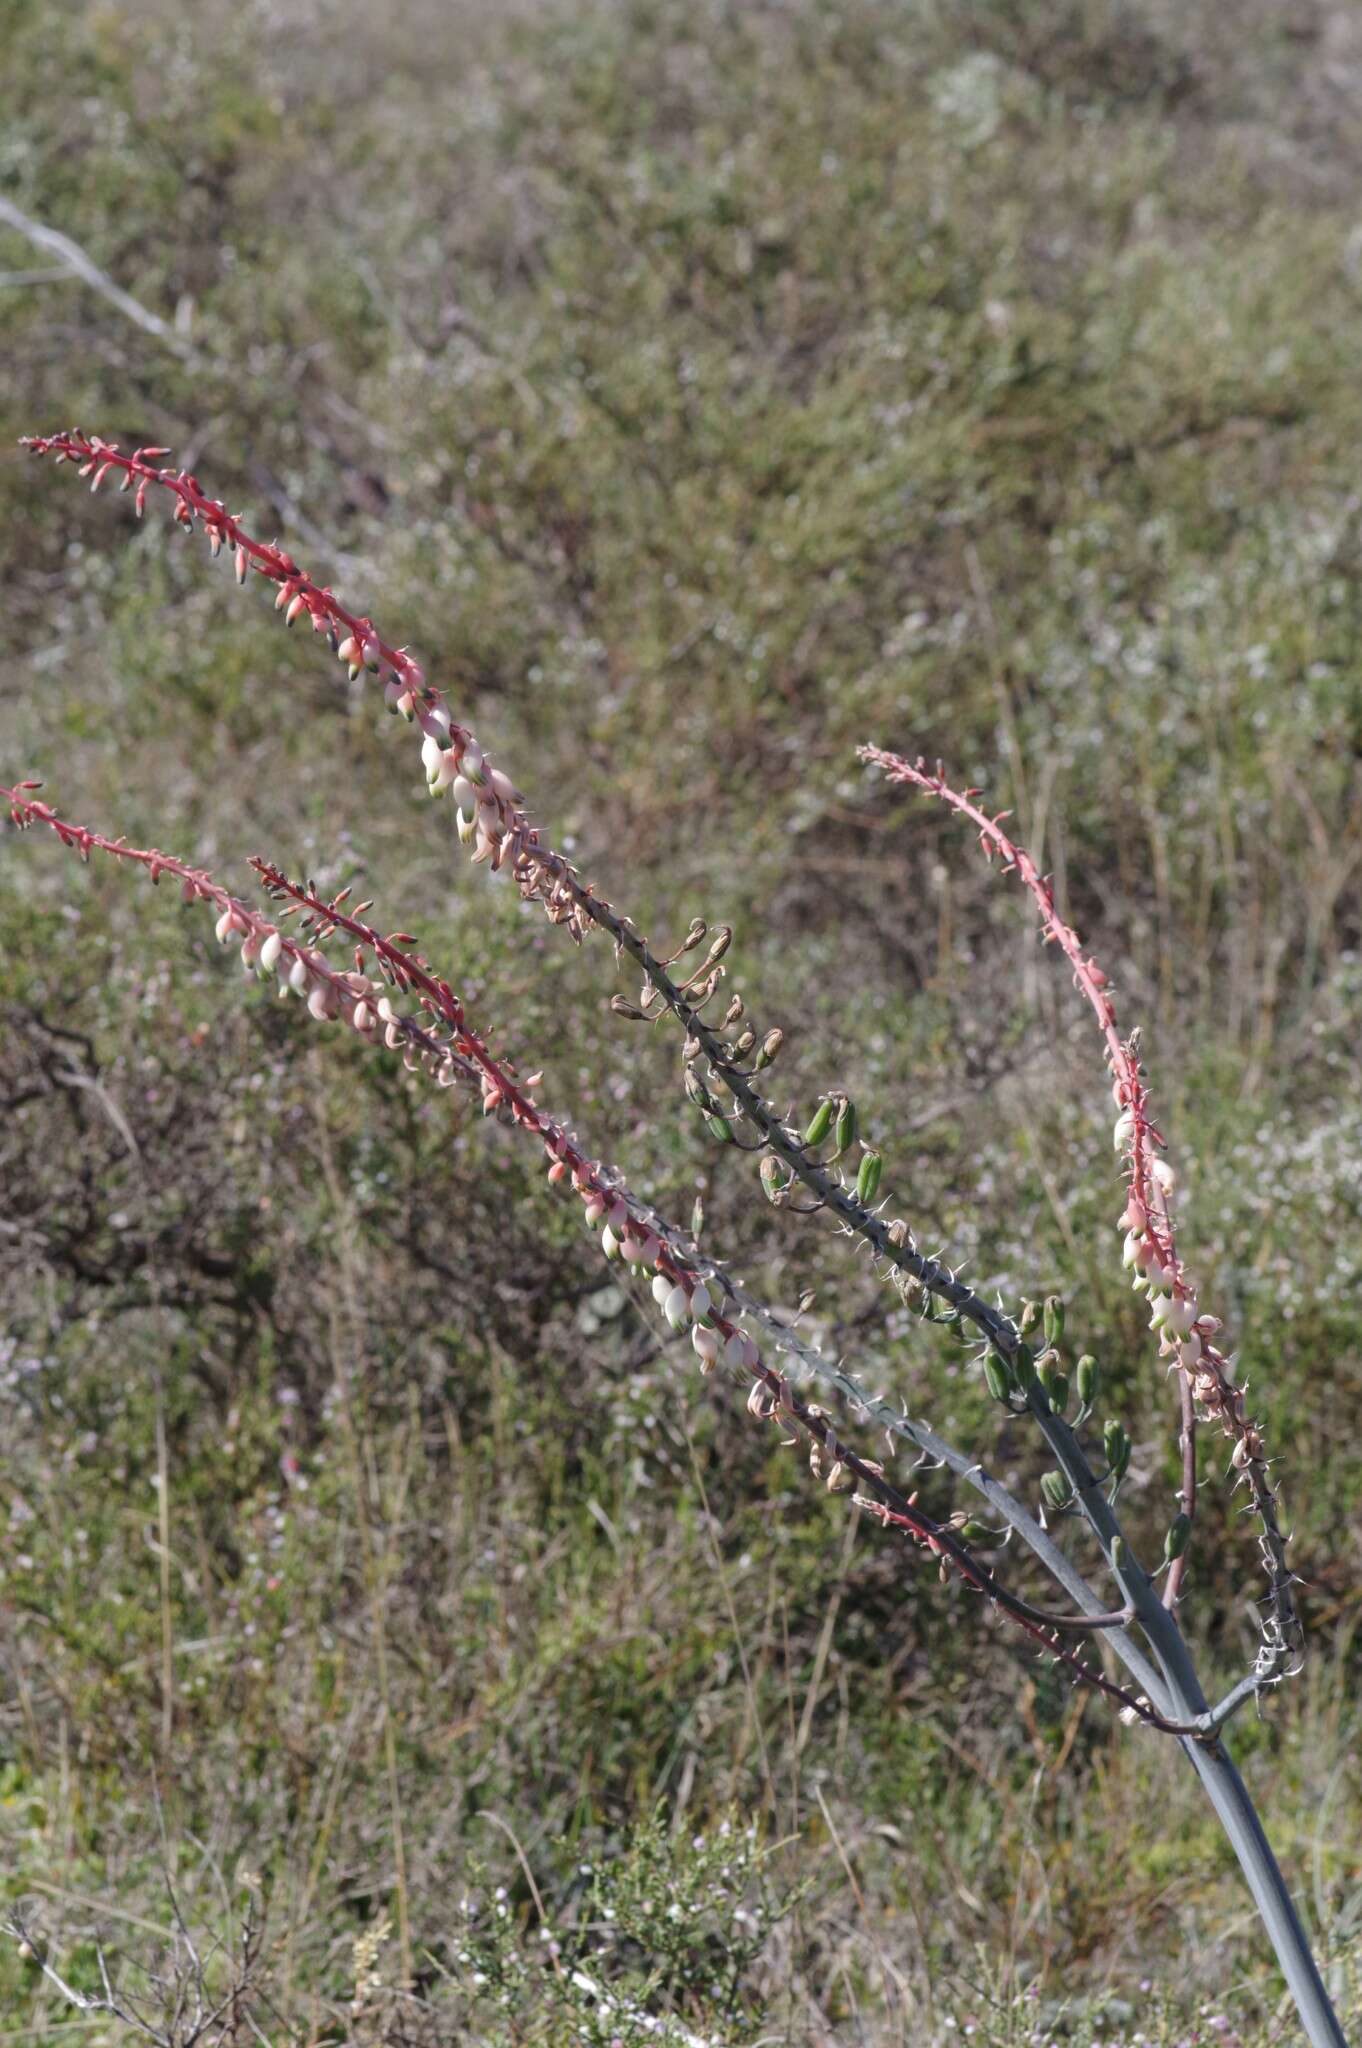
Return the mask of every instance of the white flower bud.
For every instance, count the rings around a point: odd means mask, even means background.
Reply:
[[[1197,1306],[1194,1299],[1184,1296],[1177,1296],[1171,1301],[1166,1319],[1169,1328],[1179,1335],[1184,1335],[1191,1330],[1197,1314]]]
[[[679,1330],[685,1327],[690,1319],[690,1298],[685,1286],[677,1285],[671,1289],[663,1306],[663,1311],[667,1321],[673,1329]]]
[[[317,1021],[328,1021],[335,1013],[335,996],[328,984],[319,981],[312,988],[308,997],[307,1006],[310,1013]]]
[[[282,936],[277,930],[272,930],[266,937],[261,946],[259,958],[261,966],[267,970],[273,970],[279,960],[282,949]]]
[[[660,1307],[664,1307],[673,1289],[674,1282],[665,1274],[660,1272],[655,1275],[651,1284],[651,1290],[654,1301]]]
[[[690,1294],[690,1314],[696,1321],[700,1321],[709,1314],[711,1307],[711,1297],[705,1284],[701,1281]]]
[[[1115,1122],[1113,1136],[1114,1150],[1118,1153],[1130,1146],[1134,1133],[1134,1119],[1132,1114],[1127,1108]]]
[[[444,754],[443,749],[436,738],[428,734],[422,740],[421,755],[428,783],[433,783],[438,775]]]
[[[607,1259],[613,1260],[619,1256],[620,1248],[620,1241],[608,1223],[602,1231],[601,1240],[603,1252]]]
[[[287,980],[294,992],[301,996],[307,995],[311,985],[311,976],[306,960],[300,955],[295,955]]]

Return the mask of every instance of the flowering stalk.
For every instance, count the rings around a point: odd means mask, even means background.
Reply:
[[[543,1112],[508,1062],[493,1055],[447,982],[432,972],[407,933],[384,935],[337,899],[325,901],[264,859],[252,862],[271,896],[289,905],[277,921],[263,915],[201,870],[158,850],[137,849],[64,819],[32,793],[38,785],[27,783],[0,791],[20,829],[44,824],[88,863],[92,850],[143,868],[155,883],[167,874],[180,882],[183,899],[216,909],[220,943],[237,944],[248,974],[276,973],[281,995],[299,994],[316,1021],[342,1020],[367,1042],[404,1050],[407,1065],[442,1084],[477,1088],[484,1108],[540,1140],[548,1159],[551,1184],[570,1184],[607,1256],[653,1272],[652,1295],[672,1329],[689,1329],[702,1372],[709,1374],[720,1362],[752,1379],[747,1410],[758,1420],[796,1424],[810,1442],[810,1467],[832,1493],[861,1488],[854,1501],[911,1539],[1011,1617],[1058,1662],[1118,1704],[1126,1717],[1174,1734],[1208,1736],[1206,1717],[1180,1721],[1087,1663],[1058,1632],[1123,1631],[1133,1619],[1133,1608],[1075,1615],[1042,1609],[1010,1592],[975,1555],[964,1535],[976,1532],[963,1513],[939,1522],[842,1438],[821,1407],[801,1401],[782,1372],[763,1359],[748,1331],[713,1302],[704,1273],[682,1248],[677,1234],[634,1197],[621,1177],[589,1157],[565,1124]],[[356,941],[354,972],[334,969],[320,949],[338,929]],[[427,1021],[423,1025],[396,1012],[385,987],[416,997]],[[283,920],[301,911],[305,916],[306,942],[285,933]],[[371,958],[382,980],[365,970]]]
[[[305,613],[355,677],[366,668],[382,677],[389,707],[419,726],[428,785],[435,797],[451,790],[457,803],[459,839],[495,871],[508,863],[525,900],[541,900],[551,920],[580,940],[594,924],[642,969],[646,980],[639,1005],[623,1004],[625,1012],[642,1018],[658,999],[686,1033],[688,1075],[699,1056],[730,1098],[726,1113],[706,1112],[714,1135],[732,1136],[733,1120],[749,1124],[763,1147],[846,1230],[862,1238],[903,1290],[932,1295],[969,1321],[1010,1359],[1020,1338],[1013,1321],[966,1286],[944,1263],[919,1253],[905,1222],[882,1216],[873,1193],[854,1183],[766,1099],[756,1079],[779,1051],[779,1033],[767,1033],[758,1047],[745,1028],[730,1042],[723,1027],[716,1028],[703,1014],[720,987],[729,932],[715,935],[697,973],[673,974],[674,963],[708,935],[699,920],[681,951],[661,958],[633,923],[581,879],[568,857],[547,843],[506,774],[495,768],[469,728],[453,720],[446,700],[408,651],[385,642],[368,616],[350,612],[276,546],[261,544],[187,471],[155,466],[164,449],[142,448],[128,456],[102,437],[75,430],[22,441],[35,456],[74,466],[97,490],[109,475],[120,474],[140,516],[153,485],[174,499],[176,521],[192,534],[201,524],[213,555],[232,553],[239,583],[253,571],[277,587],[276,604],[290,624]]]
[[[1178,1735],[1232,1841],[1315,2048],[1343,2048],[1343,2038],[1262,1826],[1218,1734],[1233,1709],[1283,1673],[1300,1645],[1263,1451],[1177,1254],[1163,1166],[1134,1049],[1109,1044],[1130,1178],[1125,1221],[1131,1262],[1153,1302],[1184,1392],[1184,1515],[1169,1537],[1170,1605],[1132,1555],[1112,1511],[1122,1454],[1109,1422],[1104,1472],[1096,1473],[1064,1415],[1068,1388],[1055,1365],[1044,1380],[1020,1325],[969,1289],[945,1264],[919,1253],[905,1222],[882,1215],[879,1155],[865,1150],[853,1183],[839,1162],[857,1142],[855,1109],[843,1095],[826,1100],[803,1135],[764,1098],[756,1079],[779,1051],[778,1032],[758,1042],[736,996],[717,1028],[703,1015],[721,986],[729,934],[721,930],[693,974],[671,971],[707,934],[698,920],[682,948],[663,960],[531,825],[522,799],[405,650],[382,641],[369,617],[348,611],[277,546],[262,546],[188,472],[155,466],[164,449],[125,454],[103,439],[75,432],[29,440],[32,451],[75,465],[97,487],[117,472],[141,512],[153,485],[174,497],[177,522],[233,554],[239,582],[255,571],[273,585],[289,625],[305,614],[352,674],[379,674],[390,707],[419,726],[431,794],[454,793],[460,840],[493,869],[509,865],[523,894],[579,940],[592,924],[606,931],[646,976],[637,1006],[618,998],[612,1007],[638,1019],[667,1010],[685,1029],[687,1089],[717,1139],[738,1143],[735,1123],[755,1132],[765,1188],[776,1206],[786,1206],[795,1181],[851,1235],[856,1235],[924,1318],[938,1300],[958,1334],[967,1323],[985,1340],[983,1370],[992,1393],[1036,1421],[1060,1468],[1042,1483],[1051,1510],[1082,1512],[1127,1603],[1110,1614],[1050,1538],[994,1480],[918,1422],[890,1416],[841,1369],[827,1365],[696,1253],[535,1105],[531,1091],[473,1035],[455,999],[400,933],[381,940],[337,899],[327,905],[264,864],[266,881],[302,915],[309,942],[303,946],[199,872],[61,822],[24,787],[6,793],[18,824],[46,823],[87,858],[93,848],[179,877],[187,896],[214,904],[221,939],[241,939],[247,966],[284,964],[315,1017],[341,1016],[371,1043],[379,1034],[435,1080],[476,1086],[487,1112],[540,1138],[555,1182],[570,1180],[605,1250],[653,1267],[653,1291],[674,1327],[688,1327],[703,1370],[724,1361],[749,1373],[753,1414],[797,1425],[810,1441],[811,1464],[835,1492],[858,1486],[857,1500],[999,1606],[1075,1674],[1121,1702],[1124,1714]],[[1263,1522],[1274,1613],[1255,1670],[1209,1708],[1173,1610],[1195,1495],[1193,1431],[1197,1401],[1226,1426]],[[983,1492],[1084,1611],[1081,1617],[1046,1614],[1002,1588],[961,1539],[962,1516],[938,1523],[838,1436],[819,1408],[802,1403],[738,1322],[713,1304],[710,1279],[720,1295],[860,1409]],[[1077,1627],[1099,1628],[1144,1692],[1134,1696],[1086,1664],[1056,1631]],[[342,927],[358,939],[355,974],[337,975],[313,942]],[[1105,1032],[1116,1033],[1103,980],[1079,950],[1070,956]],[[385,984],[416,995],[425,1023],[399,1016],[365,967],[371,958]],[[1092,1360],[1079,1360],[1080,1426],[1092,1405]],[[936,789],[987,833],[1001,829],[942,784]],[[1133,1638],[1132,1622],[1145,1633],[1155,1665]]]
[[[768,1034],[753,1057],[755,1033],[745,1026],[732,1041],[723,1034],[743,1010],[737,997],[717,1030],[702,1013],[719,989],[730,933],[723,929],[712,939],[700,967],[688,975],[673,974],[674,963],[708,936],[698,920],[679,952],[661,960],[631,923],[581,880],[567,858],[545,843],[508,778],[490,762],[471,730],[457,723],[410,653],[382,641],[370,618],[349,612],[281,549],[256,542],[219,500],[209,498],[191,473],[154,466],[163,449],[140,449],[129,457],[103,438],[77,432],[29,438],[31,452],[75,465],[96,490],[110,474],[120,474],[140,514],[153,485],[174,498],[176,520],[191,532],[201,523],[214,555],[232,550],[239,582],[253,569],[278,587],[276,602],[290,624],[305,613],[356,677],[365,667],[381,675],[391,708],[421,725],[423,758],[432,795],[451,788],[458,804],[459,837],[495,870],[509,861],[524,897],[544,902],[549,915],[579,938],[595,923],[642,966],[646,980],[639,1006],[616,1002],[628,1015],[645,1016],[657,995],[686,1031],[687,1089],[714,1135],[732,1142],[735,1121],[755,1131],[768,1195],[781,1206],[796,1179],[845,1231],[860,1237],[909,1302],[926,1314],[934,1297],[954,1320],[971,1323],[1014,1384],[1026,1386],[1026,1402],[1060,1467],[1051,1509],[1072,1503],[1087,1518],[1113,1567],[1117,1525],[1097,1496],[1098,1480],[1046,1390],[1026,1385],[1028,1352],[1016,1322],[966,1286],[944,1262],[920,1253],[904,1220],[885,1218],[877,1202],[880,1159],[868,1153],[854,1183],[837,1163],[846,1151],[843,1124],[855,1127],[854,1109],[843,1097],[836,1105],[836,1150],[823,1156],[834,1105],[827,1101],[803,1135],[765,1099],[756,1078],[778,1051],[779,1034]],[[1184,1511],[1189,1529],[1196,1483],[1190,1396],[1184,1421]],[[1280,1674],[1292,1636],[1285,1626],[1272,1656],[1260,1660],[1264,1683]],[[1164,1220],[1163,1248],[1174,1258],[1166,1205],[1149,1198],[1143,1212]],[[1132,1110],[1132,1155],[1141,1160],[1150,1140]],[[721,1102],[694,1069],[703,1056],[709,1081],[726,1089],[727,1102]],[[1272,1505],[1265,1476],[1252,1468],[1250,1485]],[[1123,1580],[1126,1595],[1147,1606],[1148,1589]],[[1173,1320],[1187,1316],[1186,1296],[1169,1300]],[[1286,1571],[1280,1553],[1269,1560],[1275,1583]],[[1170,1567],[1174,1594],[1181,1576],[1181,1556]]]
[[[571,863],[531,825],[518,793],[465,726],[458,724],[409,651],[384,642],[369,617],[351,613],[278,547],[261,545],[190,473],[154,465],[165,449],[143,448],[128,456],[102,437],[75,432],[29,438],[31,452],[75,465],[96,490],[111,473],[120,475],[140,514],[153,485],[173,497],[177,521],[189,531],[202,524],[213,555],[232,550],[239,582],[252,570],[278,586],[276,602],[290,624],[305,613],[355,675],[366,667],[382,676],[389,705],[419,725],[431,793],[452,789],[458,805],[460,838],[495,870],[509,860],[524,897],[543,901],[551,918],[580,938],[594,922],[637,960],[647,977],[639,1006],[615,1002],[627,1014],[643,1017],[657,995],[686,1031],[687,1088],[713,1134],[731,1142],[735,1120],[755,1130],[768,1195],[782,1206],[795,1179],[848,1231],[862,1239],[905,1296],[925,1313],[931,1296],[974,1327],[1013,1381],[1027,1377],[1022,1333],[1013,1320],[969,1289],[945,1263],[920,1253],[904,1220],[885,1218],[877,1205],[880,1160],[868,1153],[853,1184],[837,1162],[847,1149],[841,1131],[855,1111],[841,1098],[832,1159],[822,1156],[834,1105],[826,1102],[803,1135],[762,1095],[756,1077],[779,1050],[779,1034],[768,1034],[753,1057],[756,1033],[747,1025],[731,1041],[723,1032],[742,1015],[738,997],[718,1030],[701,1014],[719,988],[730,933],[720,930],[695,973],[679,977],[670,970],[707,935],[699,920],[679,952],[662,961],[632,925],[578,877]],[[1172,1605],[1180,1586],[1195,1502],[1195,1392],[1238,1431],[1234,1456],[1255,1495],[1272,1589],[1272,1626],[1257,1668],[1264,1684],[1281,1675],[1300,1645],[1284,1551],[1257,1433],[1244,1415],[1242,1390],[1234,1388],[1182,1270],[1174,1242],[1167,1187],[1137,1062],[1119,1040],[1101,972],[1069,933],[1074,964],[1109,1039],[1131,1169],[1127,1251],[1182,1369],[1184,1462],[1181,1517],[1171,1537],[1167,1597]],[[1027,1401],[1058,1463],[1064,1495],[1084,1513],[1111,1561],[1116,1524],[1093,1507],[1094,1474],[1046,1391],[1028,1388]],[[724,1104],[694,1069],[703,1056],[708,1078],[728,1093]],[[1002,836],[996,822],[977,814],[976,823]]]
[[[1125,1234],[1124,1259],[1136,1290],[1148,1298],[1151,1327],[1159,1332],[1161,1354],[1178,1374],[1183,1407],[1182,1547],[1169,1565],[1167,1604],[1176,1601],[1195,1504],[1194,1426],[1198,1410],[1217,1420],[1233,1444],[1231,1468],[1249,1486],[1262,1530],[1261,1543],[1271,1588],[1269,1614],[1256,1674],[1263,1684],[1282,1676],[1302,1651],[1301,1629],[1260,1431],[1246,1413],[1246,1386],[1237,1386],[1220,1338],[1221,1319],[1203,1310],[1175,1242],[1172,1203],[1177,1178],[1162,1154],[1167,1145],[1151,1118],[1149,1088],[1138,1057],[1138,1035],[1122,1038],[1107,975],[1056,909],[1052,887],[1027,852],[1002,830],[1006,812],[990,816],[975,801],[979,791],[952,789],[942,774],[875,747],[862,747],[860,757],[884,770],[890,780],[935,797],[974,825],[987,858],[999,858],[1003,872],[1015,874],[1035,901],[1046,940],[1062,949],[1103,1036],[1117,1112],[1113,1141],[1126,1164],[1127,1200],[1119,1222]]]

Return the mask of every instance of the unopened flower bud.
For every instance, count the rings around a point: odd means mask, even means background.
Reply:
[[[663,1305],[663,1310],[666,1320],[673,1329],[680,1330],[687,1326],[690,1320],[690,1294],[684,1286],[678,1284],[671,1288]]]
[[[718,1333],[711,1328],[698,1324],[692,1329],[692,1344],[703,1370],[707,1373],[713,1370],[718,1361],[720,1348]]]
[[[282,949],[282,936],[277,930],[272,930],[263,941],[260,951],[260,965],[267,970],[273,970],[279,959]]]

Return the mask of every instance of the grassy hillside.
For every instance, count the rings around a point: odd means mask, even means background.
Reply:
[[[1117,1264],[1107,1090],[1073,994],[965,834],[861,773],[860,741],[928,754],[1008,805],[1143,1034],[1186,1184],[1186,1253],[1232,1327],[1280,1466],[1312,1649],[1306,1673],[1235,1739],[1345,2009],[1362,2025],[1362,1768],[1357,1764],[1362,1443],[1362,639],[1358,31],[1348,9],[1221,4],[679,4],[201,8],[0,0],[0,199],[74,240],[151,327],[0,222],[0,535],[9,659],[0,704],[0,781],[31,774],[70,816],[196,857],[242,887],[252,852],[374,899],[439,961],[496,1039],[673,1216],[704,1195],[704,1241],[825,1343],[1032,1482],[1035,1446],[995,1434],[980,1387],[817,1222],[775,1215],[684,1103],[674,1040],[611,1016],[609,995],[638,993],[599,939],[575,949],[463,857],[396,721],[173,529],[20,457],[15,437],[65,424],[161,444],[422,658],[590,876],[652,933],[731,922],[733,984],[785,1035],[789,1101],[850,1087],[915,1231],[1009,1301],[1059,1288],[1132,1419],[1132,1526],[1156,1549],[1177,1481],[1169,1396]],[[1296,2036],[1237,1875],[1180,1757],[1085,1699],[827,1497],[658,1331],[544,1188],[533,1150],[267,999],[175,900],[6,832],[0,840],[0,1499],[0,1831],[7,1881],[77,1989],[96,1990],[101,1939],[152,2009],[185,1961],[173,1901],[202,1951],[262,1919],[254,2023],[269,2042],[726,2043],[1288,2042]],[[1226,1487],[1211,1484],[1185,1613],[1216,1675],[1253,1647],[1253,1536]],[[8,1943],[0,1983],[15,2040],[127,2039],[108,2017],[80,2017]]]

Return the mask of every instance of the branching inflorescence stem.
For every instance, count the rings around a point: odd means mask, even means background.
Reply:
[[[280,995],[299,995],[316,1021],[341,1020],[369,1044],[385,1043],[440,1084],[477,1086],[485,1114],[499,1113],[542,1143],[552,1184],[570,1183],[607,1255],[653,1273],[653,1295],[673,1328],[689,1328],[702,1371],[711,1372],[720,1361],[754,1381],[748,1408],[758,1419],[795,1422],[811,1441],[811,1466],[835,1493],[864,1488],[858,1500],[887,1526],[902,1530],[1013,1619],[1074,1675],[1116,1701],[1127,1714],[1169,1733],[1200,1733],[1201,1723],[1176,1721],[1084,1661],[1058,1633],[1125,1629],[1133,1618],[1133,1609],[1071,1615],[1040,1608],[1013,1593],[977,1558],[958,1532],[964,1516],[940,1523],[888,1479],[880,1465],[850,1448],[821,1409],[798,1398],[785,1375],[764,1360],[749,1333],[714,1304],[702,1272],[680,1246],[679,1233],[665,1226],[662,1235],[619,1175],[588,1156],[567,1125],[543,1111],[513,1070],[468,1023],[462,1002],[417,952],[409,933],[384,935],[334,898],[327,901],[262,858],[252,862],[269,894],[288,903],[279,921],[263,915],[200,869],[162,851],[137,849],[61,817],[26,784],[0,790],[17,827],[47,826],[86,862],[93,851],[142,868],[153,882],[172,876],[187,903],[201,902],[218,911],[217,935],[221,944],[238,944],[248,974],[277,974]],[[334,969],[320,949],[338,929],[356,942],[354,971]],[[402,1015],[362,963],[372,957],[387,988],[417,999],[426,1023]],[[306,914],[306,943],[284,933],[281,920],[299,912]]]

